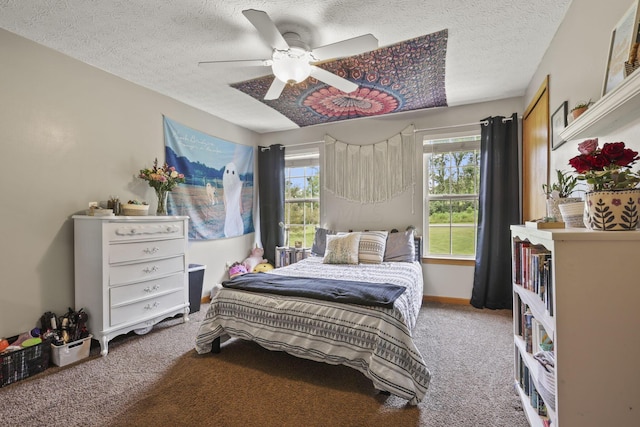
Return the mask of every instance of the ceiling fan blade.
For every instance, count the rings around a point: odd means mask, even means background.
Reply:
[[[358,85],[337,75],[316,66],[311,65],[311,76],[348,94],[358,89]]]
[[[273,48],[280,50],[286,50],[290,48],[288,44],[274,23],[270,18],[266,12],[252,9],[242,11],[243,15],[251,22],[258,31],[262,38]]]
[[[274,79],[264,98],[266,100],[273,100],[278,98],[284,89],[286,85],[287,84],[283,82],[277,78],[274,77]]]
[[[208,61],[198,62],[198,66],[205,68],[212,68],[216,67],[225,68],[241,67],[254,66],[270,66],[272,62],[271,60],[222,60],[220,61]]]
[[[345,57],[355,55],[377,49],[378,47],[378,41],[372,34],[368,34],[356,37],[331,44],[315,48],[312,51],[313,56],[319,60],[324,60]]]

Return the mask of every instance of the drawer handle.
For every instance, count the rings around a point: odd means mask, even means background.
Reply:
[[[156,291],[160,289],[160,286],[156,284],[152,287],[148,287],[144,288],[144,291],[150,293]]]
[[[148,273],[152,273],[158,271],[159,268],[158,267],[154,265],[155,266],[151,267],[152,268],[146,267],[143,271],[143,272]]]
[[[149,304],[145,305],[144,309],[147,310],[152,310],[158,308],[160,304],[157,302],[152,303],[154,304]]]
[[[119,236],[141,236],[145,235],[166,234],[171,234],[180,233],[182,230],[180,226],[174,225],[168,225],[158,224],[156,225],[151,225],[145,226],[141,228],[137,228],[137,226],[123,226],[115,230],[115,234]]]
[[[160,250],[158,247],[155,247],[151,248],[146,248],[142,251],[145,252],[147,254],[154,254]]]

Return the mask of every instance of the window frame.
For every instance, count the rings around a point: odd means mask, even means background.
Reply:
[[[423,135],[422,139],[423,147],[423,226],[425,238],[423,259],[439,260],[445,263],[449,262],[461,262],[472,266],[475,259],[475,254],[477,241],[474,241],[474,254],[467,255],[459,254],[429,254],[429,202],[433,200],[443,200],[447,201],[464,200],[469,200],[470,196],[476,201],[476,207],[479,200],[479,193],[459,195],[454,194],[430,196],[428,183],[429,175],[428,165],[429,155],[433,154],[476,150],[480,151],[480,132],[476,130],[462,133],[438,135]],[[430,144],[430,141],[450,140],[464,138],[464,140],[454,142],[438,144]],[[477,211],[476,211],[475,234],[477,237]],[[477,163],[478,170],[480,166],[480,162]]]
[[[295,168],[317,167],[319,183],[321,187],[321,169],[319,151],[316,149],[311,151],[299,152],[288,155],[285,152],[285,182],[290,179],[290,175],[289,170]],[[286,230],[291,228],[291,224],[287,222],[286,213],[286,205],[293,203],[317,203],[318,209],[318,224],[313,224],[307,223],[305,214],[303,224],[294,224],[294,226],[302,226],[303,230],[307,227],[313,227],[315,234],[315,227],[319,227],[320,216],[321,196],[320,198],[321,189],[319,186],[317,197],[287,198],[285,193],[284,205],[285,215],[285,244],[289,246],[294,246],[294,242],[290,241]],[[305,246],[303,242],[303,247],[311,247],[311,241]],[[311,176],[305,174],[304,178]]]

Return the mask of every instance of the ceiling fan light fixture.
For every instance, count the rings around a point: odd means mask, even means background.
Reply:
[[[272,69],[274,75],[283,82],[290,84],[295,84],[303,81],[311,74],[311,67],[309,53],[304,50],[293,47],[286,51],[274,51]]]

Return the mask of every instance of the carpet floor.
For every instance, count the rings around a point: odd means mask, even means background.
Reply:
[[[432,374],[430,387],[423,401],[418,406],[410,406],[402,399],[377,393],[368,379],[355,370],[296,358],[285,353],[267,351],[255,343],[232,339],[224,343],[220,354],[197,355],[193,347],[199,323],[208,307],[205,303],[187,324],[179,318],[169,319],[157,325],[146,335],[129,334],[112,340],[107,357],[101,357],[95,342],[88,359],[63,368],[53,367],[33,377],[0,389],[0,423],[9,426],[177,426],[195,425],[212,426],[462,426],[524,427],[528,425],[513,385],[513,345],[511,311],[480,310],[470,307],[429,302],[423,305],[413,336]]]

